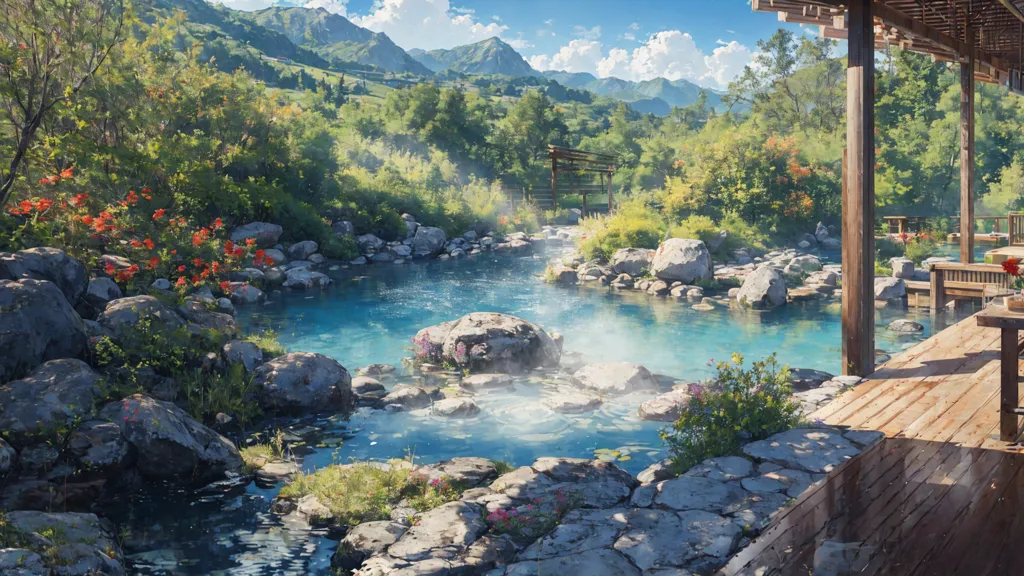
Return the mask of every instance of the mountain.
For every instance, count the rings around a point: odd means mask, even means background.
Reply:
[[[543,76],[571,88],[587,90],[596,94],[606,96],[629,103],[637,111],[659,115],[667,115],[673,106],[684,107],[695,103],[701,92],[707,93],[709,105],[720,111],[724,109],[721,93],[701,87],[685,79],[670,81],[664,78],[659,78],[638,82],[628,81],[613,77],[598,78],[588,73],[573,73],[561,71],[544,71]]]
[[[538,74],[513,47],[496,37],[469,45],[459,46],[449,50],[440,49],[428,51],[415,49],[408,52],[412,57],[434,72],[450,70],[466,74],[521,76],[537,76]]]
[[[431,71],[413,58],[393,42],[386,34],[374,32],[355,25],[347,19],[322,8],[311,9],[300,7],[272,7],[245,14],[246,18],[262,27],[284,35],[295,45],[311,50],[333,63],[355,62],[364,65],[369,65],[392,72],[407,72],[427,76],[431,76]]]

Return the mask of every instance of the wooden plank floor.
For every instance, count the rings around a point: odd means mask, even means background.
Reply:
[[[891,359],[865,381],[811,415],[833,425],[885,432],[886,439],[834,470],[823,483],[808,490],[765,531],[719,572],[724,575],[944,575],[1024,575],[1024,449],[999,440],[999,330],[978,327],[972,316]]]

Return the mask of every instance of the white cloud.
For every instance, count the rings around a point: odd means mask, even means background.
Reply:
[[[574,39],[552,56],[542,55],[537,55],[530,58],[529,63],[537,70],[561,70],[571,72],[588,72],[593,74],[597,72],[597,65],[601,57],[601,46],[600,42],[583,39]]]
[[[629,25],[629,29],[633,30],[634,31],[639,31],[640,27],[639,23],[635,22],[634,22]]]
[[[573,27],[573,35],[578,38],[589,40],[597,40],[601,37],[602,29],[599,25],[588,29],[584,26],[577,25]]]
[[[539,70],[551,69],[594,73],[601,77],[612,76],[628,80],[641,81],[661,77],[670,80],[685,79],[707,88],[723,89],[743,71],[744,66],[750,63],[754,55],[750,49],[735,41],[718,41],[719,46],[707,55],[696,44],[691,36],[678,30],[668,30],[653,34],[640,46],[630,51],[620,48],[612,48],[604,56],[601,44],[597,41],[580,39],[574,40],[553,55],[538,55],[531,58],[529,63]]]
[[[309,0],[304,6],[311,9],[323,8],[329,12],[340,15],[344,17],[347,16],[347,6],[348,0]]]
[[[552,19],[547,19],[542,22],[547,26],[551,26],[553,24],[554,20]]]
[[[366,16],[350,16],[350,20],[357,25],[376,31],[385,33],[397,44],[405,49],[418,48],[426,49],[447,48],[472,43],[503,34],[509,28],[496,22],[484,24],[477,20],[471,12],[452,7],[449,0],[378,0]]]
[[[636,37],[633,33],[629,32],[627,32],[620,35],[619,38],[622,39],[629,41],[636,41]]]
[[[505,42],[511,46],[518,51],[531,48],[535,45],[524,39],[522,33],[519,33],[516,38],[512,39],[505,39]]]

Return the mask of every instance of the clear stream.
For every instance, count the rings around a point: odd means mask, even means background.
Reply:
[[[467,260],[376,266],[330,272],[335,282],[325,292],[274,294],[265,306],[240,309],[239,322],[248,330],[275,329],[288,350],[319,352],[335,358],[351,370],[370,363],[400,364],[415,333],[421,328],[476,311],[495,311],[519,316],[565,336],[565,351],[580,354],[586,361],[611,360],[638,362],[655,372],[692,382],[712,375],[711,359],[727,359],[735,351],[752,360],[776,352],[781,364],[840,373],[840,313],[838,301],[789,305],[765,313],[722,308],[707,312],[694,311],[687,302],[595,287],[563,287],[547,285],[539,277],[552,253],[528,256],[483,254]],[[512,392],[491,393],[476,399],[482,410],[476,418],[445,420],[421,412],[390,414],[362,409],[348,419],[330,418],[285,423],[292,438],[314,447],[302,464],[310,471],[339,460],[396,458],[412,454],[418,461],[432,462],[458,456],[482,456],[524,466],[540,456],[593,457],[596,449],[615,449],[622,455],[619,464],[634,474],[664,456],[658,434],[663,424],[639,420],[635,408],[649,396],[633,395],[610,401],[593,413],[570,415],[554,414],[539,402],[552,388],[539,383],[522,383]],[[277,487],[217,486],[200,495],[154,488],[108,514],[124,527],[124,546],[137,574],[327,574],[335,543],[325,531],[286,525],[268,509]],[[927,311],[884,307],[876,312],[876,347],[892,354],[910,346],[954,320],[941,317],[935,327]],[[896,318],[912,318],[926,326],[922,335],[897,336],[884,330]]]

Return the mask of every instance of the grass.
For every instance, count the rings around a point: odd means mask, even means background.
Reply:
[[[494,465],[498,475],[499,476],[506,474],[515,470],[515,467],[511,464],[507,462],[498,460],[491,460],[492,464]]]
[[[284,440],[282,431],[278,430],[274,436],[268,441],[258,441],[253,445],[242,447],[239,451],[244,464],[244,473],[250,473],[262,467],[267,463],[272,461],[281,459],[284,455]]]
[[[363,522],[388,519],[394,506],[404,499],[417,511],[425,511],[459,498],[461,487],[447,479],[429,481],[403,465],[402,461],[393,461],[390,466],[380,466],[369,463],[357,463],[346,465],[331,465],[310,474],[300,473],[279,493],[281,497],[287,499],[298,499],[308,495],[313,495],[330,510],[333,519],[341,525],[353,525]]]
[[[263,332],[251,334],[245,337],[245,341],[256,344],[264,354],[264,360],[269,360],[283,355],[287,353],[285,349],[278,341],[278,334],[274,331],[269,329]]]

